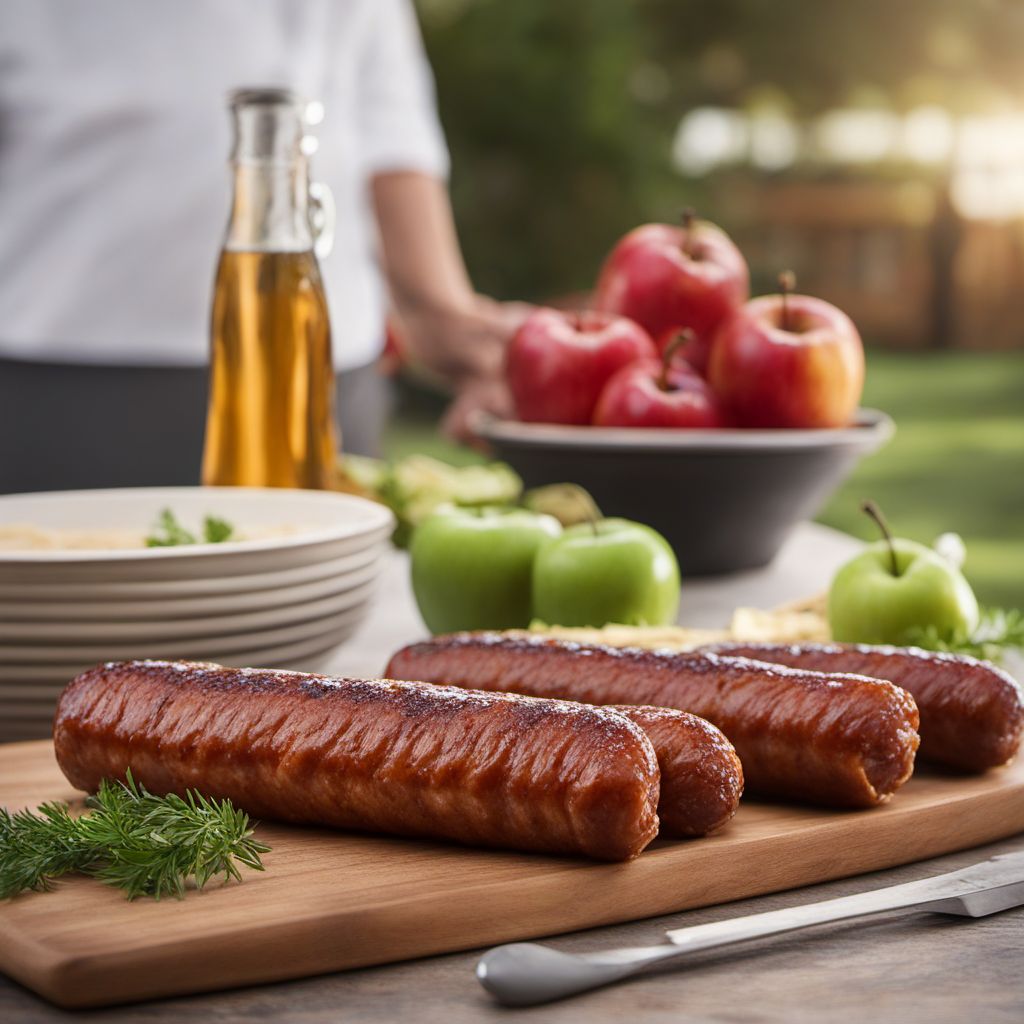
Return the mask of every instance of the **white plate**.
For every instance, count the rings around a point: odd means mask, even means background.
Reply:
[[[292,644],[269,648],[262,648],[233,655],[230,664],[240,667],[285,668],[298,671],[321,672],[325,669],[335,648],[357,629],[360,621],[355,618],[351,624],[329,638],[319,637]],[[32,722],[49,725],[60,693],[77,672],[67,675],[67,681],[55,690],[50,698],[42,701],[6,701],[0,697],[0,741],[24,737],[15,734],[26,731]]]
[[[14,720],[10,722],[5,722],[0,718],[0,742],[20,742],[50,738],[52,734],[51,719],[47,719],[38,721],[24,721]]]
[[[377,558],[388,548],[386,541],[370,539],[364,546],[351,553],[305,565],[263,573],[246,573],[230,576],[156,581],[38,582],[0,583],[0,600],[43,605],[52,602],[102,602],[122,600],[130,603],[204,597],[213,595],[255,593],[327,579],[360,567]]]
[[[222,659],[240,652],[280,646],[331,634],[354,618],[360,619],[368,612],[369,602],[365,599],[355,606],[328,616],[276,628],[231,634],[150,642],[136,640],[95,645],[55,646],[51,644],[29,645],[5,645],[0,648],[0,678],[19,682],[18,669],[36,666],[58,669],[68,666],[73,676],[75,666],[88,666],[106,661],[145,658]]]
[[[215,555],[199,561],[133,562],[126,561],[63,563],[8,564],[0,563],[0,585],[75,584],[173,583],[224,577],[272,573],[298,568],[313,568],[325,561],[353,555],[386,540],[393,530],[390,525],[372,534],[308,546],[270,551]]]
[[[30,631],[45,623],[51,631],[59,625],[61,632],[55,642],[64,642],[62,638],[78,636],[80,631],[91,628],[95,635],[112,636],[111,626],[120,629],[124,623],[147,624],[163,624],[170,620],[189,621],[199,617],[220,621],[226,616],[265,609],[281,609],[340,594],[376,577],[381,569],[382,551],[378,548],[363,565],[329,577],[298,585],[225,595],[221,594],[142,601],[112,601],[0,602],[0,638],[17,640],[19,627],[24,637],[41,635]]]
[[[0,665],[0,686],[54,686],[62,688],[80,671],[98,663],[94,660],[84,660],[76,663],[66,664],[55,663],[43,664],[28,664]]]
[[[305,546],[365,535],[393,523],[393,516],[384,506],[352,495],[334,492],[269,488],[181,487],[177,488],[143,488],[48,492],[0,496],[0,525],[27,523],[42,528],[138,530],[145,533],[157,520],[162,509],[170,508],[184,524],[194,524],[210,513],[227,520],[242,530],[284,528],[295,532],[269,538],[171,547],[79,550],[0,551],[0,563],[126,561],[182,561],[203,560],[223,554],[240,554]]]
[[[272,607],[239,614],[209,615],[197,618],[117,622],[86,622],[0,623],[0,658],[10,646],[53,645],[55,650],[79,642],[85,642],[95,647],[131,642],[150,644],[175,639],[184,639],[256,632],[320,618],[365,603],[371,594],[377,575],[376,566],[362,572],[362,578],[353,581],[352,586],[312,601],[296,603],[282,603]]]
[[[212,513],[236,525],[240,530],[281,529],[295,530],[285,535],[246,541],[167,547],[100,550],[50,550],[0,551],[0,582],[165,580],[265,572],[305,565],[359,551],[371,540],[384,539],[393,527],[394,517],[384,506],[347,494],[300,489],[201,488],[139,488],[0,496],[0,525],[27,524],[43,528],[148,530],[163,508],[169,508],[189,527]]]
[[[56,704],[56,698],[45,702],[23,703],[8,703],[0,704],[0,723],[20,722],[27,720],[47,720],[52,719]]]
[[[369,544],[378,544],[390,536],[391,529],[389,525],[374,534],[298,548],[281,549],[272,551],[213,556],[198,562],[146,562],[40,563],[32,565],[6,565],[0,562],[0,582],[5,584],[70,583],[170,582],[275,572],[298,567],[313,567],[326,560],[331,560],[363,551]]]
[[[34,683],[14,683],[0,682],[0,718],[2,718],[2,708],[7,704],[26,703],[52,701],[58,696],[71,677],[66,677],[63,673],[57,681],[49,681]]]

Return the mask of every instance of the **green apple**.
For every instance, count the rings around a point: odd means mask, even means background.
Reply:
[[[670,546],[662,536],[647,526],[627,520],[612,518],[569,527],[557,538],[546,543],[537,555],[533,576],[534,615],[549,625],[601,627],[608,623],[636,625],[664,625],[674,621],[679,605],[680,578],[678,564]]]
[[[518,509],[468,509],[446,508],[433,513],[416,528],[411,541],[412,586],[422,618],[433,634],[465,630],[519,628],[527,626],[532,618],[531,588],[534,559],[540,547],[560,534],[561,526],[553,517]]]
[[[895,539],[875,542],[840,568],[833,580],[828,599],[830,627],[836,641],[902,645],[912,643],[918,631],[934,626],[941,636],[968,635],[977,627],[979,612],[978,603],[969,584],[957,567],[932,549],[909,540]]]

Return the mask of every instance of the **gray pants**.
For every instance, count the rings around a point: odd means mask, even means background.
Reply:
[[[41,363],[0,358],[0,493],[106,487],[189,485],[198,484],[206,410],[207,376],[206,368],[101,366]],[[378,456],[382,431],[390,410],[390,383],[371,364],[338,375],[337,402],[345,451]]]

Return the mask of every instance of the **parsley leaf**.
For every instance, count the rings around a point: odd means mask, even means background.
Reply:
[[[157,525],[145,541],[147,547],[164,547],[195,544],[199,542],[196,537],[182,526],[170,508],[166,508],[160,511]]]
[[[208,543],[221,543],[230,540],[234,533],[234,526],[223,519],[208,514],[204,519],[203,526],[204,539]]]
[[[234,526],[224,519],[208,514],[203,521],[203,535],[201,540],[181,524],[171,509],[165,508],[159,514],[158,521],[151,534],[145,538],[146,547],[166,547],[209,543],[213,544],[220,543],[233,539],[235,532]]]

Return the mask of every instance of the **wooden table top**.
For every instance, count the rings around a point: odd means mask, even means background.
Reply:
[[[730,949],[695,954],[688,963],[564,1002],[526,1010],[506,1010],[493,1004],[472,977],[478,951],[228,992],[77,1013],[58,1010],[0,976],[0,1020],[30,1024],[78,1019],[128,1024],[201,1019],[226,1024],[254,1021],[335,1022],[540,1022],[555,1024],[625,1021],[822,1022],[1018,1022],[1024,1018],[1024,911],[1023,907],[977,921],[897,912],[859,923],[840,923]],[[681,621],[694,625],[723,625],[735,604],[767,606],[810,595],[856,547],[855,541],[820,526],[803,526],[769,569],[722,579],[684,583]],[[550,939],[553,946],[571,953],[659,942],[664,930],[837,897],[947,871],[1001,853],[1024,849],[1024,835],[989,846],[870,875],[711,908]],[[330,670],[348,674],[379,674],[391,650],[422,633],[405,581],[406,563],[397,556],[388,567],[374,611],[359,635],[337,653]]]

